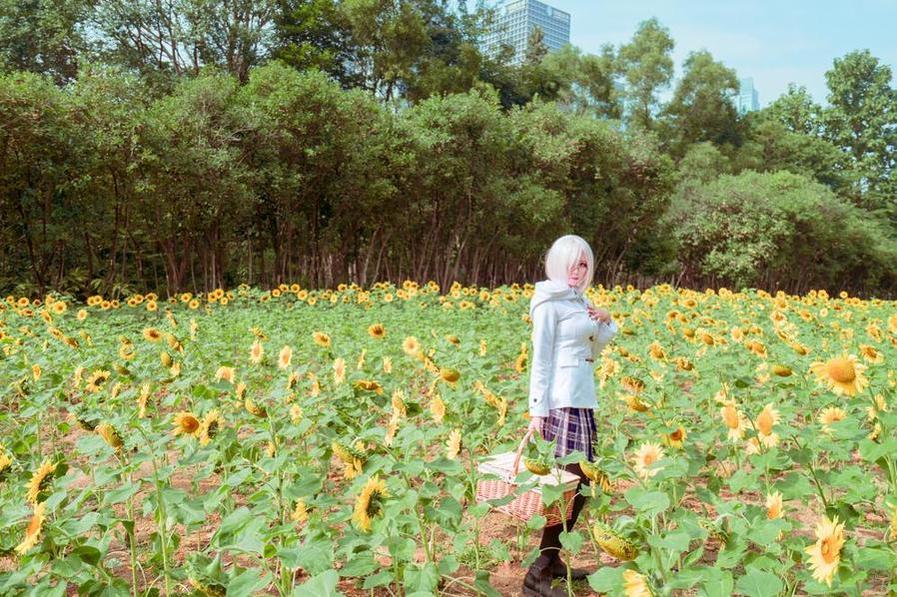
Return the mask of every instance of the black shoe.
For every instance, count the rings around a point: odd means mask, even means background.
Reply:
[[[554,578],[567,578],[567,569],[564,563],[559,558],[552,561],[551,572]],[[584,580],[594,571],[578,568],[571,568],[571,576],[572,580]]]
[[[537,597],[567,597],[567,592],[560,588],[552,588],[552,561],[544,554],[539,556],[529,569],[524,579],[523,588],[523,595]]]

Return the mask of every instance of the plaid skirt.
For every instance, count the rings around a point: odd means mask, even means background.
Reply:
[[[590,408],[567,408],[550,409],[548,417],[543,427],[543,438],[548,441],[556,441],[556,456],[561,457],[576,451],[582,452],[590,463],[594,461],[593,443],[596,437],[597,429],[594,417],[594,410]]]

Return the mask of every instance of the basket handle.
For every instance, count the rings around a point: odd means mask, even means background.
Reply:
[[[519,467],[522,454],[524,450],[529,439],[533,436],[534,430],[529,428],[527,432],[524,436],[516,452],[515,459],[513,463],[512,471],[513,477],[516,477],[519,471]]]

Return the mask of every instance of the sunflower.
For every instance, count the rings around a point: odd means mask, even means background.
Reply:
[[[259,364],[262,360],[264,352],[263,346],[259,340],[256,340],[253,344],[250,350],[250,362],[254,364]]]
[[[14,548],[19,555],[24,555],[37,544],[46,518],[45,514],[46,504],[42,502],[35,505],[33,514],[26,529],[25,536],[20,544]]]
[[[866,362],[873,363],[880,363],[884,361],[884,356],[871,345],[864,344],[860,344],[859,348],[863,358]]]
[[[151,342],[156,343],[160,341],[163,337],[162,333],[157,329],[153,327],[150,327],[143,330],[143,335],[145,339]]]
[[[460,373],[458,370],[449,368],[440,368],[440,378],[444,381],[449,383],[453,383],[457,382],[460,378]]]
[[[267,416],[267,412],[265,408],[255,403],[251,398],[247,396],[244,401],[244,407],[246,411],[255,416],[262,418]]]
[[[308,512],[306,503],[302,499],[298,499],[293,509],[290,514],[290,518],[292,522],[299,523],[305,522],[308,517]]]
[[[218,409],[213,409],[204,416],[201,422],[199,432],[199,443],[202,447],[208,445],[218,432],[224,423]]]
[[[519,373],[525,372],[527,364],[527,352],[523,351],[516,357],[514,367],[515,371]]]
[[[720,409],[721,415],[725,424],[728,429],[728,438],[730,441],[737,442],[743,437],[746,429],[746,419],[743,413],[735,406],[734,402],[730,401]]]
[[[103,422],[95,427],[95,432],[102,437],[109,446],[117,450],[123,446],[123,442],[121,436],[111,424]]]
[[[633,394],[639,394],[644,390],[645,386],[644,382],[639,379],[635,378],[631,376],[623,376],[620,381],[621,386],[627,391]]]
[[[677,429],[670,433],[664,435],[662,438],[663,443],[668,446],[676,448],[682,448],[686,437],[687,433],[684,427],[680,425]]]
[[[625,401],[630,412],[645,412],[651,409],[651,405],[641,400],[638,395],[632,394],[626,394],[621,397],[621,400]]]
[[[811,370],[817,377],[820,382],[828,386],[835,394],[840,395],[854,396],[865,389],[868,385],[868,380],[862,372],[867,368],[864,364],[856,363],[856,355],[847,355],[833,358],[825,362],[815,362],[811,364]]]
[[[771,370],[776,376],[783,377],[787,377],[792,375],[793,373],[792,369],[786,366],[779,364],[772,364]]]
[[[346,368],[345,360],[341,357],[339,357],[333,361],[333,370],[334,384],[337,385],[341,384],[345,380]]]
[[[56,463],[51,463],[49,459],[45,459],[40,466],[38,470],[34,472],[27,486],[26,500],[30,503],[37,504],[49,488],[56,470]]]
[[[87,310],[85,309],[81,309],[77,312],[76,317],[78,321],[83,321],[87,318],[88,314]]]
[[[284,369],[290,366],[292,357],[292,348],[288,345],[284,345],[279,354],[278,360],[278,364],[279,368]]]
[[[453,429],[450,434],[446,446],[447,446],[446,457],[450,460],[456,459],[462,448],[462,441],[460,429]]]
[[[391,402],[393,415],[399,417],[403,417],[407,416],[406,406],[404,402],[404,396],[402,390],[398,389],[393,392],[391,398]]]
[[[327,334],[321,331],[315,331],[313,334],[313,339],[315,343],[322,347],[327,348],[331,347],[332,342],[331,337]]]
[[[376,339],[383,339],[386,334],[386,329],[382,323],[376,323],[368,326],[368,332],[370,336]]]
[[[647,442],[642,444],[634,457],[634,468],[639,477],[645,480],[657,474],[660,469],[653,465],[664,457],[664,452],[662,447],[655,443]]]
[[[824,433],[831,433],[830,425],[846,418],[847,414],[844,410],[836,406],[831,406],[824,409],[819,413],[818,418],[819,423],[822,425]]]
[[[352,520],[361,531],[366,532],[370,532],[372,524],[372,518],[382,511],[381,503],[383,499],[389,496],[385,481],[380,479],[378,475],[374,475],[364,486],[356,499],[353,513]]]
[[[648,586],[645,576],[632,569],[627,569],[623,571],[624,587],[624,593],[626,597],[651,597],[652,594]]]
[[[382,386],[378,382],[374,380],[369,380],[361,379],[353,382],[352,384],[354,388],[367,391],[373,391],[379,395],[383,395],[383,390]]]
[[[11,457],[1,445],[0,448],[0,482],[4,479],[7,473],[11,470],[11,466],[13,461]]]
[[[40,379],[42,375],[42,371],[41,367],[37,364],[32,365],[32,376],[35,381],[39,380]]]
[[[220,366],[217,370],[215,376],[215,380],[219,381],[223,380],[229,382],[230,384],[234,384],[235,378],[235,368],[228,366]]]
[[[771,447],[778,443],[778,436],[773,430],[773,426],[779,422],[780,418],[779,411],[769,402],[763,409],[756,419],[755,424],[758,434],[759,439],[764,446]]]
[[[421,346],[419,342],[416,338],[412,336],[407,336],[404,340],[402,344],[402,348],[405,353],[409,356],[415,357],[421,350]]]
[[[783,502],[781,492],[776,491],[767,495],[765,504],[767,511],[767,516],[769,520],[781,518],[783,513]]]
[[[392,372],[392,360],[391,356],[382,356],[382,369],[385,374],[388,374]]]
[[[94,370],[88,378],[85,390],[91,393],[99,392],[102,385],[107,381],[111,374],[109,371],[103,370]]]
[[[429,408],[436,423],[441,423],[446,413],[446,405],[438,394],[431,400]]]
[[[812,545],[805,548],[805,552],[810,555],[810,566],[813,571],[813,578],[820,582],[824,582],[831,588],[832,578],[840,563],[840,553],[845,541],[843,523],[839,523],[837,515],[830,521],[827,516],[823,515],[822,519],[818,521],[815,530],[817,541]]]
[[[174,428],[174,434],[177,435],[182,434],[187,435],[198,436],[200,430],[201,422],[195,415],[187,411],[183,411],[176,414],[173,424]]]

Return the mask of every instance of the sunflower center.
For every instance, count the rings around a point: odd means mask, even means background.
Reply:
[[[736,410],[733,406],[729,405],[724,408],[723,413],[724,419],[726,424],[729,428],[734,429],[738,428],[739,423]]]
[[[761,434],[769,436],[772,432],[773,420],[772,416],[770,412],[765,409],[760,415],[757,422],[758,428]]]
[[[829,376],[835,381],[841,383],[850,383],[854,381],[856,377],[855,370],[853,364],[850,360],[842,358],[832,360],[828,365],[827,369]]]
[[[833,544],[834,538],[832,537],[827,537],[822,542],[820,552],[826,563],[830,564],[837,560],[838,556],[838,553]]]
[[[671,433],[670,438],[674,441],[681,441],[683,437],[682,429],[678,429]]]
[[[643,462],[645,466],[649,466],[654,463],[657,459],[656,454],[652,453],[648,453],[643,457]]]

